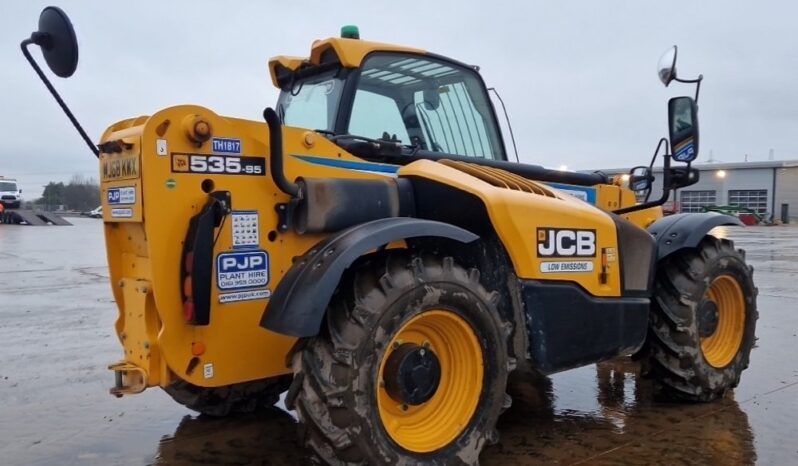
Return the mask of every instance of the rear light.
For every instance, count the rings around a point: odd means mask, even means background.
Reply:
[[[217,191],[209,194],[207,201],[199,213],[191,218],[184,242],[180,266],[180,291],[182,296],[183,316],[187,324],[202,326],[210,323],[211,300],[213,284],[212,278],[215,240],[217,238],[216,229],[221,227],[222,221],[230,212],[231,200],[230,193],[226,191]]]
[[[193,251],[189,251],[185,256],[184,265],[186,273],[190,273],[193,269],[193,263],[194,255]]]
[[[185,276],[183,289],[184,291],[184,300],[183,305],[184,317],[187,322],[190,323],[194,322],[195,318],[195,311],[194,304],[192,298],[192,284],[191,275]]]
[[[183,294],[184,299],[183,308],[183,315],[186,322],[191,323],[195,320],[195,307],[192,299],[193,293],[193,283],[191,274],[193,270],[193,259],[194,255],[193,251],[190,251],[185,254],[184,265]]]
[[[184,279],[183,287],[183,291],[184,295],[186,298],[186,300],[190,299],[190,298],[192,294],[192,280],[190,275],[187,275]]]
[[[190,323],[195,320],[195,310],[193,300],[192,302],[190,298],[184,301],[183,308],[183,315],[186,322]]]

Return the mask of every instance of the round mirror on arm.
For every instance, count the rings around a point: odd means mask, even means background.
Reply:
[[[39,19],[39,30],[32,35],[32,40],[41,47],[46,63],[53,73],[62,78],[70,77],[76,69],[78,61],[78,46],[74,29],[67,15],[58,7],[50,6],[43,9]]]
[[[670,82],[676,78],[676,69],[677,47],[676,45],[668,49],[661,57],[658,63],[658,75],[660,79],[667,88]]]

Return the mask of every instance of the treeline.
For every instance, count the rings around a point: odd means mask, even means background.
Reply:
[[[50,209],[54,209],[62,205],[65,210],[88,211],[93,209],[100,205],[100,189],[96,180],[92,178],[86,178],[76,174],[67,184],[60,182],[56,183],[52,182],[46,185],[42,197],[34,201],[34,204]]]

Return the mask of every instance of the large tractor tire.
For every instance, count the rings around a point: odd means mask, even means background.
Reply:
[[[655,283],[647,347],[649,376],[655,379],[662,393],[670,398],[699,402],[710,401],[723,396],[726,391],[738,385],[742,371],[748,367],[750,353],[755,343],[755,328],[758,315],[756,304],[757,291],[753,282],[753,268],[746,264],[744,251],[735,249],[731,241],[707,235],[696,249],[679,251],[665,258],[658,268]]]
[[[300,434],[314,462],[335,465],[474,465],[484,446],[499,440],[495,425],[500,414],[511,402],[505,391],[508,373],[515,363],[508,356],[508,340],[512,325],[501,321],[496,306],[499,294],[486,292],[477,269],[466,270],[449,257],[412,258],[398,254],[370,260],[355,268],[345,276],[328,310],[326,321],[319,336],[303,340],[293,358],[294,381],[287,397],[287,405],[296,409],[300,423]]]
[[[218,417],[225,416],[229,414],[246,413],[273,406],[279,399],[280,395],[287,390],[291,382],[291,375],[240,383],[228,386],[210,388],[197,386],[181,380],[170,385],[164,389],[174,400],[190,409],[206,415]]]

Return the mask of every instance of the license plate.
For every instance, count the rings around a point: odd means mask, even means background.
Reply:
[[[108,181],[139,178],[140,174],[140,167],[138,155],[128,156],[113,156],[105,156],[101,161],[101,175],[103,181]]]

